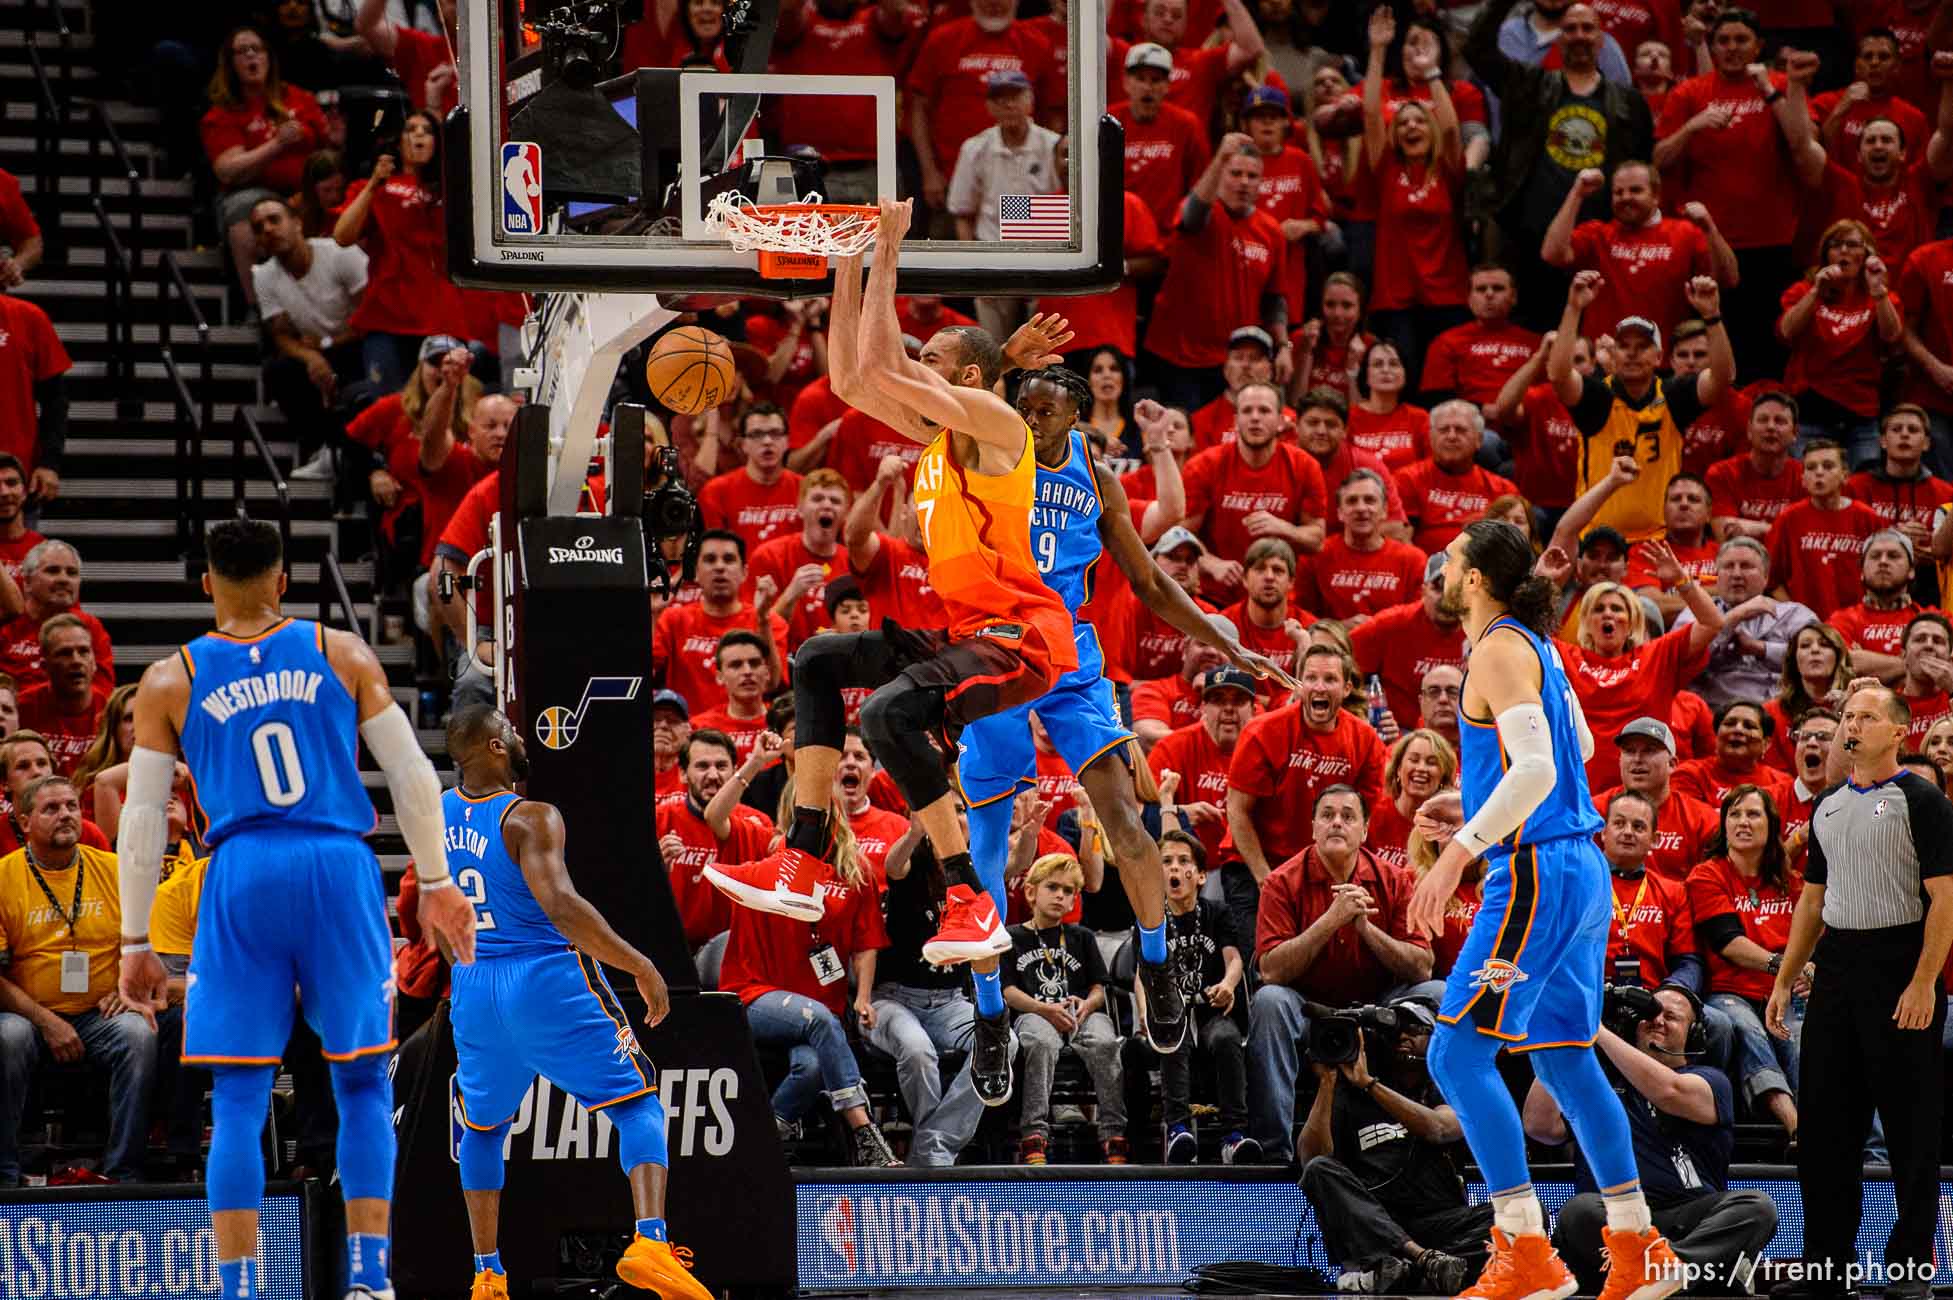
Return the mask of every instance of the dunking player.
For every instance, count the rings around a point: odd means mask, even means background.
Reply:
[[[363,839],[376,820],[356,762],[361,737],[385,771],[400,829],[416,862],[422,925],[464,965],[473,960],[475,915],[449,876],[443,842],[439,782],[370,648],[356,636],[281,616],[286,581],[278,528],[267,522],[230,518],[209,527],[204,585],[214,604],[215,629],[146,669],[135,701],[137,724],[118,843],[123,924],[121,995],[133,1005],[164,1006],[165,973],[144,932],[156,891],[176,756],[180,749],[210,823],[207,839],[214,850],[203,891],[187,996],[183,1061],[211,1068],[214,1129],[206,1179],[224,1296],[256,1297],[258,1211],[265,1181],[259,1142],[274,1078],[292,1028],[295,992],[329,1062],[339,1121],[337,1152],[348,1226],[346,1294],[391,1300],[386,1247],[395,1153],[387,1059],[394,1045],[392,951],[379,866]]]
[[[1004,883],[1014,791],[1034,778],[1036,760],[1027,714],[1033,710],[1084,788],[1105,829],[1119,874],[1138,921],[1142,960],[1159,965],[1167,960],[1164,882],[1158,846],[1142,825],[1132,774],[1147,770],[1137,756],[1137,741],[1119,717],[1094,627],[1077,621],[1073,634],[1080,665],[1034,702],[977,720],[962,731],[957,777],[968,806],[971,860],[996,907],[1005,909]],[[1090,600],[1094,566],[1109,553],[1144,604],[1173,626],[1257,675],[1285,678],[1280,669],[1211,623],[1176,582],[1158,568],[1134,527],[1125,490],[1115,477],[1102,472],[1076,422],[1091,400],[1083,378],[1060,366],[1027,375],[1020,385],[1017,410],[1033,430],[1037,470],[1031,529],[1032,550],[1044,580],[1073,611]],[[1148,1041],[1162,1054],[1177,1051],[1187,1019],[1173,1005],[1156,1015],[1149,999],[1145,1024]],[[924,957],[939,964],[976,958],[995,958],[997,948],[939,937],[923,947]],[[977,1091],[987,1103],[999,1104],[1009,1096],[1009,1077],[1002,1079],[1002,1097],[973,1069]],[[979,998],[986,988],[986,972],[976,972]]]
[[[459,784],[443,796],[450,869],[477,911],[477,961],[453,972],[452,1013],[463,1124],[458,1163],[474,1241],[476,1275],[471,1300],[506,1300],[510,1293],[497,1246],[504,1140],[538,1072],[593,1112],[606,1109],[619,1134],[619,1158],[630,1182],[637,1234],[616,1267],[620,1279],[670,1300],[711,1300],[669,1244],[664,1215],[667,1170],[665,1121],[653,1064],[646,1058],[601,967],[610,965],[631,974],[646,1005],[646,1025],[655,1026],[670,1010],[666,985],[650,959],[625,942],[571,883],[564,860],[565,826],[555,806],[521,797],[512,787],[529,773],[525,746],[507,717],[483,705],[457,711],[447,730],[448,751],[459,767]]]
[[[782,848],[769,858],[737,868],[707,868],[707,878],[743,905],[818,919],[830,840],[828,811],[845,723],[841,690],[851,686],[877,687],[860,710],[862,730],[927,834],[951,885],[963,887],[946,904],[939,936],[995,945],[1003,929],[1001,911],[989,897],[976,901],[977,880],[935,736],[947,747],[969,722],[1034,700],[1078,665],[1069,610],[1041,579],[1029,542],[1037,472],[1030,428],[994,391],[1004,360],[996,341],[979,328],[951,327],[927,340],[917,362],[906,358],[893,305],[900,244],[910,222],[910,205],[882,202],[874,267],[863,295],[860,256],[839,259],[830,316],[830,382],[841,399],[926,446],[916,466],[914,498],[932,582],[950,617],[946,632],[917,631],[886,622],[880,631],[810,637],[795,654],[796,752],[793,819]],[[987,1009],[980,1009],[973,1035],[973,1073],[1009,1085],[1009,1033],[995,987]],[[1177,1018],[1178,995],[1169,971],[1143,962],[1141,974],[1165,1018]]]
[[[1596,1174],[1606,1206],[1605,1243],[1610,1259],[1603,1300],[1662,1300],[1684,1283],[1674,1253],[1651,1223],[1625,1114],[1595,1055],[1612,903],[1607,866],[1592,839],[1600,824],[1587,791],[1584,765],[1594,743],[1550,636],[1557,590],[1532,572],[1536,560],[1524,534],[1508,523],[1481,520],[1470,525],[1447,547],[1442,603],[1464,622],[1472,651],[1461,703],[1461,790],[1467,820],[1413,894],[1408,917],[1413,927],[1435,938],[1464,866],[1476,855],[1488,859],[1482,905],[1449,977],[1428,1059],[1432,1075],[1456,1112],[1493,1195],[1493,1251],[1479,1279],[1461,1295],[1486,1300],[1564,1300],[1578,1285],[1545,1236],[1544,1213],[1531,1185],[1520,1115],[1493,1062],[1500,1047],[1528,1054],[1536,1074],[1557,1101]]]

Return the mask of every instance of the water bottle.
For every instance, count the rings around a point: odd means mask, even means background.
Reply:
[[[1380,728],[1384,716],[1387,711],[1387,703],[1383,685],[1379,674],[1372,673],[1368,679],[1367,685],[1368,707],[1368,721],[1373,728]]]

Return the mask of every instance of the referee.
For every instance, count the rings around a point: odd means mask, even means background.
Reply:
[[[1779,1287],[1777,1293],[1802,1297],[1840,1296],[1859,1285],[1884,1286],[1887,1300],[1929,1300],[1932,1289],[1942,1102],[1942,1027],[1946,1012],[1939,979],[1953,933],[1953,804],[1930,782],[1897,766],[1911,711],[1891,689],[1869,685],[1850,694],[1837,736],[1849,765],[1848,779],[1824,792],[1813,807],[1805,883],[1765,1016],[1772,1033],[1788,1038],[1785,1016],[1794,980],[1815,951],[1816,971],[1802,1028],[1798,1163],[1804,1204],[1806,1280]],[[1849,1279],[1863,1202],[1862,1154],[1875,1108],[1884,1125],[1898,1215],[1885,1250],[1886,1276]]]

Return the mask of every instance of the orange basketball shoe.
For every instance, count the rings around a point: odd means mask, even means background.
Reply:
[[[810,922],[819,921],[824,915],[824,884],[834,878],[832,868],[821,860],[785,844],[774,853],[753,863],[710,865],[703,868],[704,877],[721,892],[742,906]]]
[[[1579,1284],[1544,1235],[1527,1233],[1511,1238],[1495,1226],[1491,1235],[1491,1255],[1478,1279],[1458,1295],[1457,1300],[1565,1300],[1576,1292]]]
[[[960,884],[949,887],[937,934],[923,945],[922,956],[933,965],[947,966],[1011,952],[1012,942],[994,901],[986,891],[979,893],[967,885]]]
[[[1599,1300],[1664,1300],[1685,1285],[1684,1269],[1669,1243],[1655,1228],[1651,1227],[1641,1232],[1603,1228],[1603,1239],[1608,1259],[1608,1273]]]
[[[698,1282],[691,1273],[691,1252],[687,1249],[637,1235],[617,1264],[619,1279],[636,1288],[653,1292],[663,1300],[714,1300],[713,1294]]]
[[[509,1300],[509,1294],[506,1275],[489,1270],[483,1270],[475,1275],[470,1295],[470,1300]]]

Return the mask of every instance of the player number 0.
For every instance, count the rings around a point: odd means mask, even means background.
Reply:
[[[274,807],[291,807],[305,798],[306,784],[292,727],[284,721],[273,721],[261,725],[252,733],[251,742],[266,800]]]

